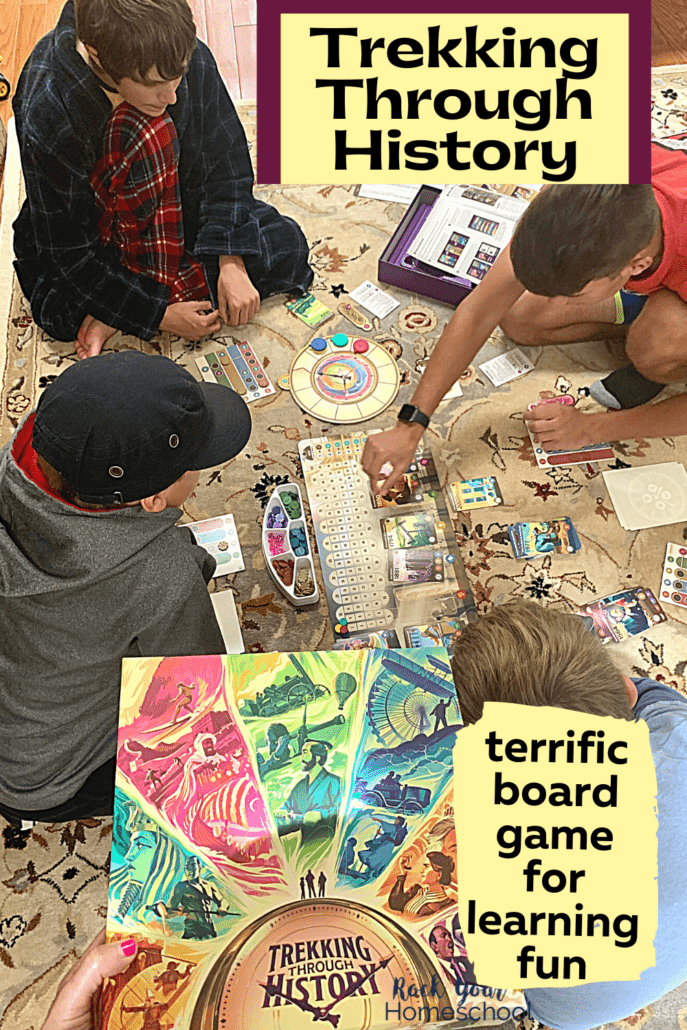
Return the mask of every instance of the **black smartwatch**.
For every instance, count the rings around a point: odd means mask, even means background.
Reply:
[[[401,408],[397,416],[398,420],[408,423],[419,423],[425,430],[428,426],[430,421],[429,417],[416,406],[406,403]]]

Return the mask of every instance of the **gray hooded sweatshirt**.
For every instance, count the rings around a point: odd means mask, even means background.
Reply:
[[[31,431],[26,423],[0,453],[0,803],[26,812],[55,807],[70,799],[97,767],[112,757],[116,750],[121,659],[126,655],[159,656],[224,653],[223,641],[206,586],[215,566],[214,559],[194,542],[191,531],[174,525],[182,513],[175,507],[151,515],[138,506],[100,513],[81,510],[48,494],[19,467],[13,455],[20,455]]]

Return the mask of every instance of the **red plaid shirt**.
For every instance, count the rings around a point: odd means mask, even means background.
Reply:
[[[102,242],[115,248],[122,264],[134,273],[146,276],[164,284],[170,288],[170,302],[207,299],[209,295],[202,265],[185,252],[182,211],[178,175],[179,144],[174,123],[167,114],[153,118],[143,115],[125,101],[114,109],[108,121],[103,142],[103,152],[89,177],[101,215],[99,221],[99,232]]]

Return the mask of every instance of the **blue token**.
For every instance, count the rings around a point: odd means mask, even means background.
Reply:
[[[319,337],[312,340],[310,344],[311,348],[316,351],[321,352],[325,350],[327,346],[327,342],[323,337]]]

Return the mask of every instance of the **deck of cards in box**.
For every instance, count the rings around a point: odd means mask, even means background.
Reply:
[[[547,521],[514,523],[508,527],[508,532],[513,549],[516,558],[532,558],[552,553],[561,554],[573,554],[580,550],[581,544],[573,524],[569,517]]]

